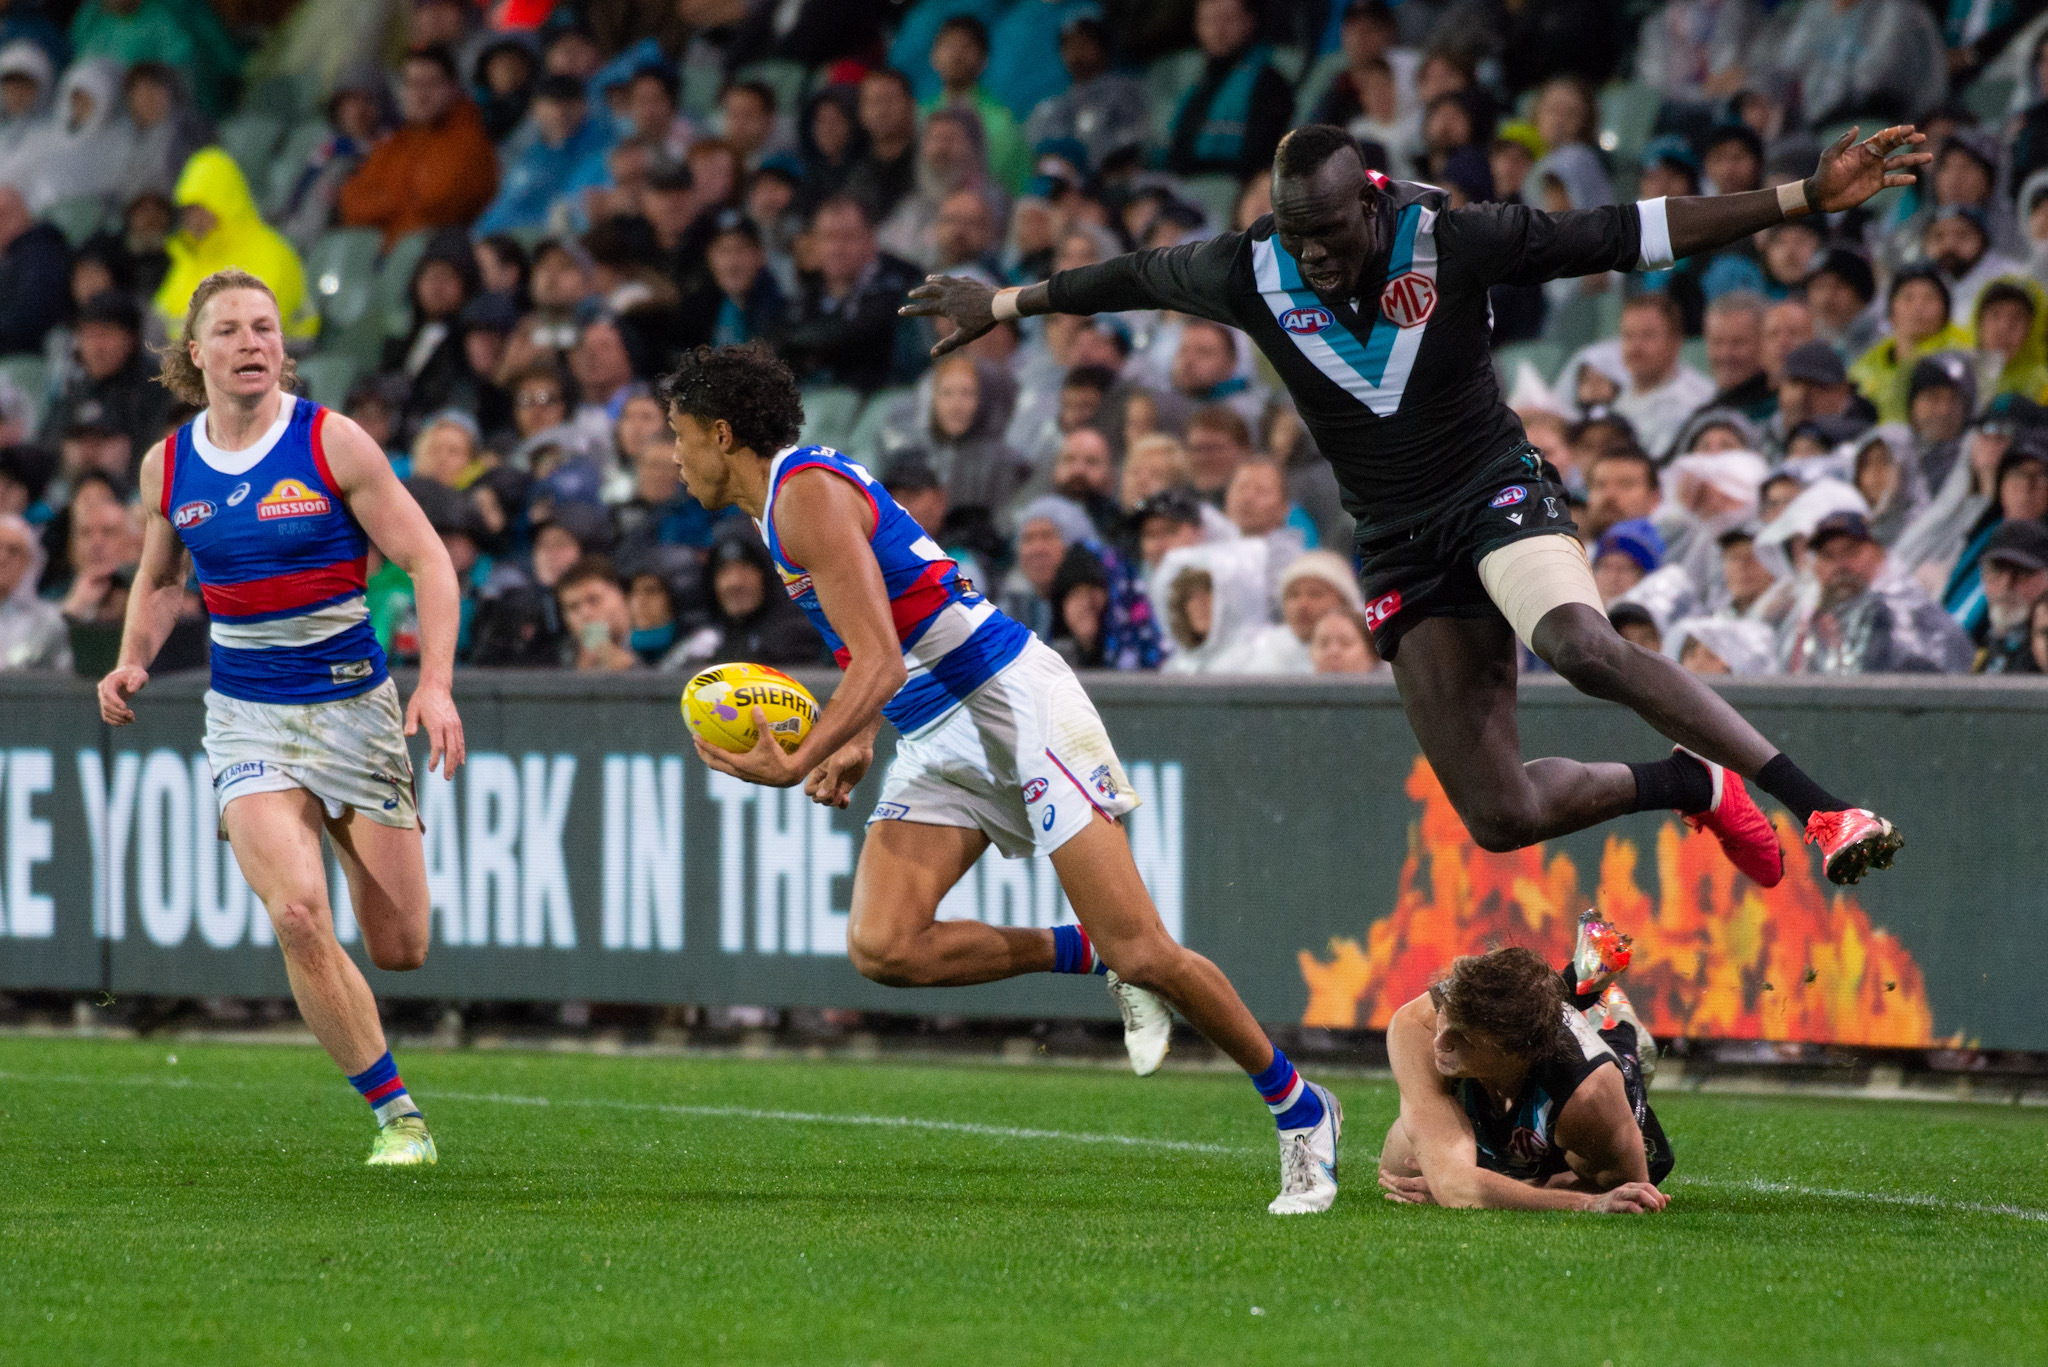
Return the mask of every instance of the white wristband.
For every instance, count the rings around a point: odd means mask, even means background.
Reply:
[[[1675,264],[1670,240],[1666,197],[1638,202],[1640,229],[1638,270],[1651,271],[1667,268]]]
[[[1022,292],[1022,287],[1007,287],[996,292],[991,301],[991,312],[996,321],[1000,322],[1017,320],[1022,316],[1017,301]]]
[[[1780,184],[1776,189],[1778,204],[1784,217],[1788,219],[1802,217],[1810,212],[1804,180]]]

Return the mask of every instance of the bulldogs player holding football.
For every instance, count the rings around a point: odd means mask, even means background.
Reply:
[[[1056,273],[1048,282],[996,291],[969,279],[936,276],[912,291],[904,315],[948,318],[956,327],[934,350],[943,354],[1018,316],[1171,309],[1243,329],[1277,369],[1356,517],[1363,588],[1379,653],[1390,661],[1420,747],[1479,845],[1507,851],[1631,812],[1672,808],[1716,835],[1734,865],[1762,886],[1776,884],[1784,867],[1775,831],[1742,786],[1747,777],[1793,812],[1837,884],[1888,866],[1903,840],[1887,821],[1828,794],[1712,691],[1672,661],[1627,642],[1610,627],[1560,485],[1502,399],[1491,364],[1488,287],[1668,265],[1806,213],[1849,210],[1931,160],[1912,127],[1891,127],[1858,144],[1853,129],[1823,153],[1816,174],[1797,184],[1729,196],[1674,198],[1551,214],[1513,204],[1452,208],[1443,189],[1379,177],[1341,128],[1305,125],[1281,141],[1273,171],[1273,212],[1244,231]],[[1641,765],[1521,758],[1515,715],[1516,637],[1583,692],[1628,706],[1678,745],[1672,757]]]
[[[412,1166],[437,1162],[436,1147],[391,1058],[369,985],[336,938],[321,841],[323,827],[336,848],[369,959],[386,971],[418,968],[428,948],[429,896],[407,736],[426,728],[431,768],[443,764],[450,779],[465,756],[462,727],[450,693],[459,608],[455,575],[446,549],[376,443],[350,419],[293,395],[276,297],[256,276],[229,268],[196,286],[180,336],[162,357],[165,388],[205,409],[144,457],[139,480],[146,525],[117,664],[97,687],[101,715],[113,727],[135,721],[132,699],[180,612],[189,563],[198,575],[212,627],[205,742],[219,809],[219,830],[274,926],[295,1000],[306,1023],[372,1109],[379,1126],[370,1165]],[[422,647],[420,677],[403,715],[366,607],[366,551],[373,541],[416,585]]]
[[[1169,937],[1137,869],[1119,819],[1138,805],[1093,704],[1063,659],[987,601],[867,470],[831,448],[797,445],[803,406],[793,374],[764,344],[695,349],[663,383],[679,467],[690,494],[710,510],[736,505],[756,520],[786,587],[832,648],[845,674],[800,746],[786,754],[757,706],[755,748],[735,754],[697,740],[697,752],[711,768],[750,782],[785,788],[802,783],[813,801],[843,808],[873,760],[873,741],[885,717],[902,734],[858,856],[847,935],[849,956],[863,976],[891,986],[961,986],[1038,972],[1105,973],[1123,1012],[1133,1063],[1142,1075],[1159,1065],[1171,1031],[1167,1001],[1250,1074],[1279,1129],[1283,1188],[1268,1208],[1277,1215],[1326,1211],[1334,1201],[1341,1106],[1324,1087],[1305,1081],[1267,1037],[1217,966]],[[935,918],[940,900],[993,844],[1007,857],[1048,856],[1080,924],[1033,930]]]

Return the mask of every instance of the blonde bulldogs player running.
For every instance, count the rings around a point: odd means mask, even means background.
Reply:
[[[295,999],[308,1026],[371,1106],[380,1128],[369,1164],[433,1164],[435,1144],[391,1061],[369,986],[335,938],[321,846],[322,825],[336,846],[370,960],[388,971],[419,967],[427,951],[429,900],[406,736],[426,727],[432,767],[443,764],[449,777],[464,758],[464,734],[449,692],[458,618],[456,579],[446,550],[374,441],[349,419],[291,395],[276,297],[260,278],[226,269],[203,279],[192,296],[181,335],[164,357],[163,381],[174,394],[207,408],[144,458],[139,479],[147,526],[116,667],[98,685],[101,716],[116,727],[136,719],[128,701],[148,682],[147,668],[177,619],[191,556],[213,625],[205,743],[220,809],[220,830],[275,927]],[[422,642],[421,676],[403,716],[365,605],[366,552],[371,541],[415,581]]]
[[[1168,937],[1137,870],[1118,819],[1137,805],[1094,707],[1063,659],[985,600],[868,471],[831,448],[797,445],[802,406],[793,374],[762,344],[696,349],[664,383],[678,464],[690,493],[710,510],[736,505],[755,518],[788,588],[833,649],[846,674],[801,747],[786,755],[757,714],[760,742],[744,755],[696,745],[707,765],[751,782],[786,788],[802,782],[813,800],[843,808],[873,759],[873,740],[885,716],[903,733],[858,859],[848,937],[851,960],[866,977],[893,986],[969,985],[1035,972],[1108,972],[1138,1042],[1133,1060],[1144,1073],[1164,1053],[1165,999],[1251,1075],[1279,1126],[1283,1188],[1268,1208],[1276,1214],[1324,1211],[1334,1202],[1341,1108],[1328,1090],[1304,1080],[1264,1034],[1217,966]],[[993,843],[1008,857],[1048,854],[1080,924],[1041,931],[935,919],[940,899]]]

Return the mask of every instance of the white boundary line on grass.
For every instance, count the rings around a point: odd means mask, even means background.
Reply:
[[[533,1107],[559,1106],[675,1115],[683,1117],[925,1130],[1001,1139],[1069,1142],[1230,1156],[1260,1154],[1262,1149],[1100,1132],[1083,1132],[856,1113],[825,1113],[742,1107],[623,1101],[599,1098],[551,1099],[543,1096],[433,1091],[430,1100]],[[1756,1178],[1716,1178],[1677,1174],[1670,1184],[1777,1195],[1789,1195],[1964,1214],[2002,1216],[2029,1222],[2048,1223],[2048,1210],[2003,1203],[1972,1202],[1916,1193],[1889,1193],[1820,1187]],[[239,1090],[248,1084],[136,1074],[109,1076],[0,1072],[0,1082]]]
[[[2048,1222],[2048,1211],[2009,1204],[1970,1202],[1914,1193],[1886,1193],[1815,1187],[1756,1178],[1734,1179],[1705,1178],[1681,1174],[1670,1180],[1672,1184],[1756,1192],[1762,1194],[1793,1195],[1965,1213],[2005,1216],[2031,1222]]]

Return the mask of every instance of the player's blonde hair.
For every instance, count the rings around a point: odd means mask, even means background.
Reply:
[[[203,373],[191,359],[189,345],[194,340],[200,314],[216,295],[232,290],[249,289],[261,292],[281,311],[275,292],[259,277],[242,269],[230,267],[214,272],[205,278],[194,288],[180,332],[160,349],[160,382],[177,400],[199,406],[207,405],[207,397]],[[280,387],[287,391],[295,390],[298,380],[295,361],[288,353],[284,358],[279,380]]]

